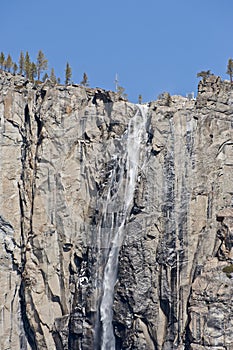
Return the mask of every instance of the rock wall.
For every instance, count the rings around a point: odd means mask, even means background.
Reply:
[[[101,321],[98,329],[99,306],[101,277],[98,256],[107,254],[104,249],[100,252],[97,243],[97,231],[101,224],[101,212],[112,169],[117,167],[116,153],[122,146],[129,121],[135,114],[139,107],[123,100],[116,94],[99,89],[91,89],[78,86],[54,86],[49,81],[36,87],[22,77],[0,72],[0,248],[1,270],[0,348],[38,350],[68,349],[97,350],[101,348]],[[232,176],[233,158],[233,90],[228,82],[222,82],[219,77],[212,76],[199,84],[199,92],[196,101],[179,96],[166,96],[149,104],[144,161],[138,172],[137,183],[130,215],[125,226],[125,238],[119,254],[118,276],[114,294],[113,321],[117,349],[160,350],[229,350],[233,348],[232,316],[233,272],[233,180]]]

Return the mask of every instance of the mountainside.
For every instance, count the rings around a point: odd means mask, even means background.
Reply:
[[[55,86],[49,81],[37,87],[22,77],[0,72],[0,234],[1,284],[0,335],[0,349],[57,350],[65,349],[96,350],[132,349],[145,350],[233,350],[232,312],[233,273],[233,91],[229,83],[213,75],[199,83],[197,100],[192,100],[179,96],[166,96],[147,105],[136,105],[126,101],[113,92],[76,86]]]

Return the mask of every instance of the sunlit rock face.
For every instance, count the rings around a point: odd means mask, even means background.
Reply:
[[[211,76],[199,84],[199,92],[196,100],[164,94],[163,98],[141,107],[123,100],[116,93],[76,86],[54,86],[48,81],[42,85],[35,86],[22,77],[0,72],[0,252],[1,266],[0,349],[51,350],[55,349],[110,350],[133,349],[144,350],[229,350],[233,348],[232,313],[233,273],[233,91],[228,82],[222,82],[219,77]],[[103,311],[106,292],[113,303],[110,312]],[[115,263],[112,273],[108,274],[111,261]],[[136,125],[131,123],[137,115]]]

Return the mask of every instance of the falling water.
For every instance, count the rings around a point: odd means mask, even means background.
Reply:
[[[110,219],[110,224],[106,225],[108,229],[106,233],[106,229],[100,232],[101,244],[105,245],[107,253],[105,259],[105,263],[103,275],[102,290],[102,297],[100,305],[100,320],[102,324],[102,333],[101,350],[115,350],[115,339],[112,324],[113,313],[112,309],[114,294],[114,287],[117,279],[118,261],[119,252],[124,238],[124,228],[132,207],[136,183],[138,175],[138,170],[140,166],[140,157],[145,149],[147,107],[139,105],[134,116],[129,122],[127,133],[127,137],[125,141],[125,149],[123,153],[117,161],[117,166],[112,170],[111,177],[106,200],[104,204],[103,213],[103,218],[102,222],[106,222]],[[106,226],[103,223],[102,227]]]

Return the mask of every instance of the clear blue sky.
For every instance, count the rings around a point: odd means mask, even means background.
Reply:
[[[0,8],[1,16],[1,29],[0,50],[6,54],[10,53],[13,59],[17,62],[20,51],[28,50],[32,60],[36,61],[36,56],[39,49],[43,50],[49,62],[49,68],[54,67],[56,75],[64,82],[64,74],[66,62],[70,63],[73,72],[72,79],[76,84],[82,80],[83,72],[87,73],[91,86],[114,90],[114,84],[115,74],[118,73],[120,83],[125,89],[130,101],[137,102],[138,95],[142,93],[143,101],[154,100],[162,91],[167,91],[173,94],[185,94],[192,91],[196,93],[198,80],[196,76],[197,72],[209,69],[215,74],[227,78],[225,73],[228,59],[233,56],[233,19],[233,0],[146,0],[142,1],[134,0],[82,0],[19,0],[2,1]]]

